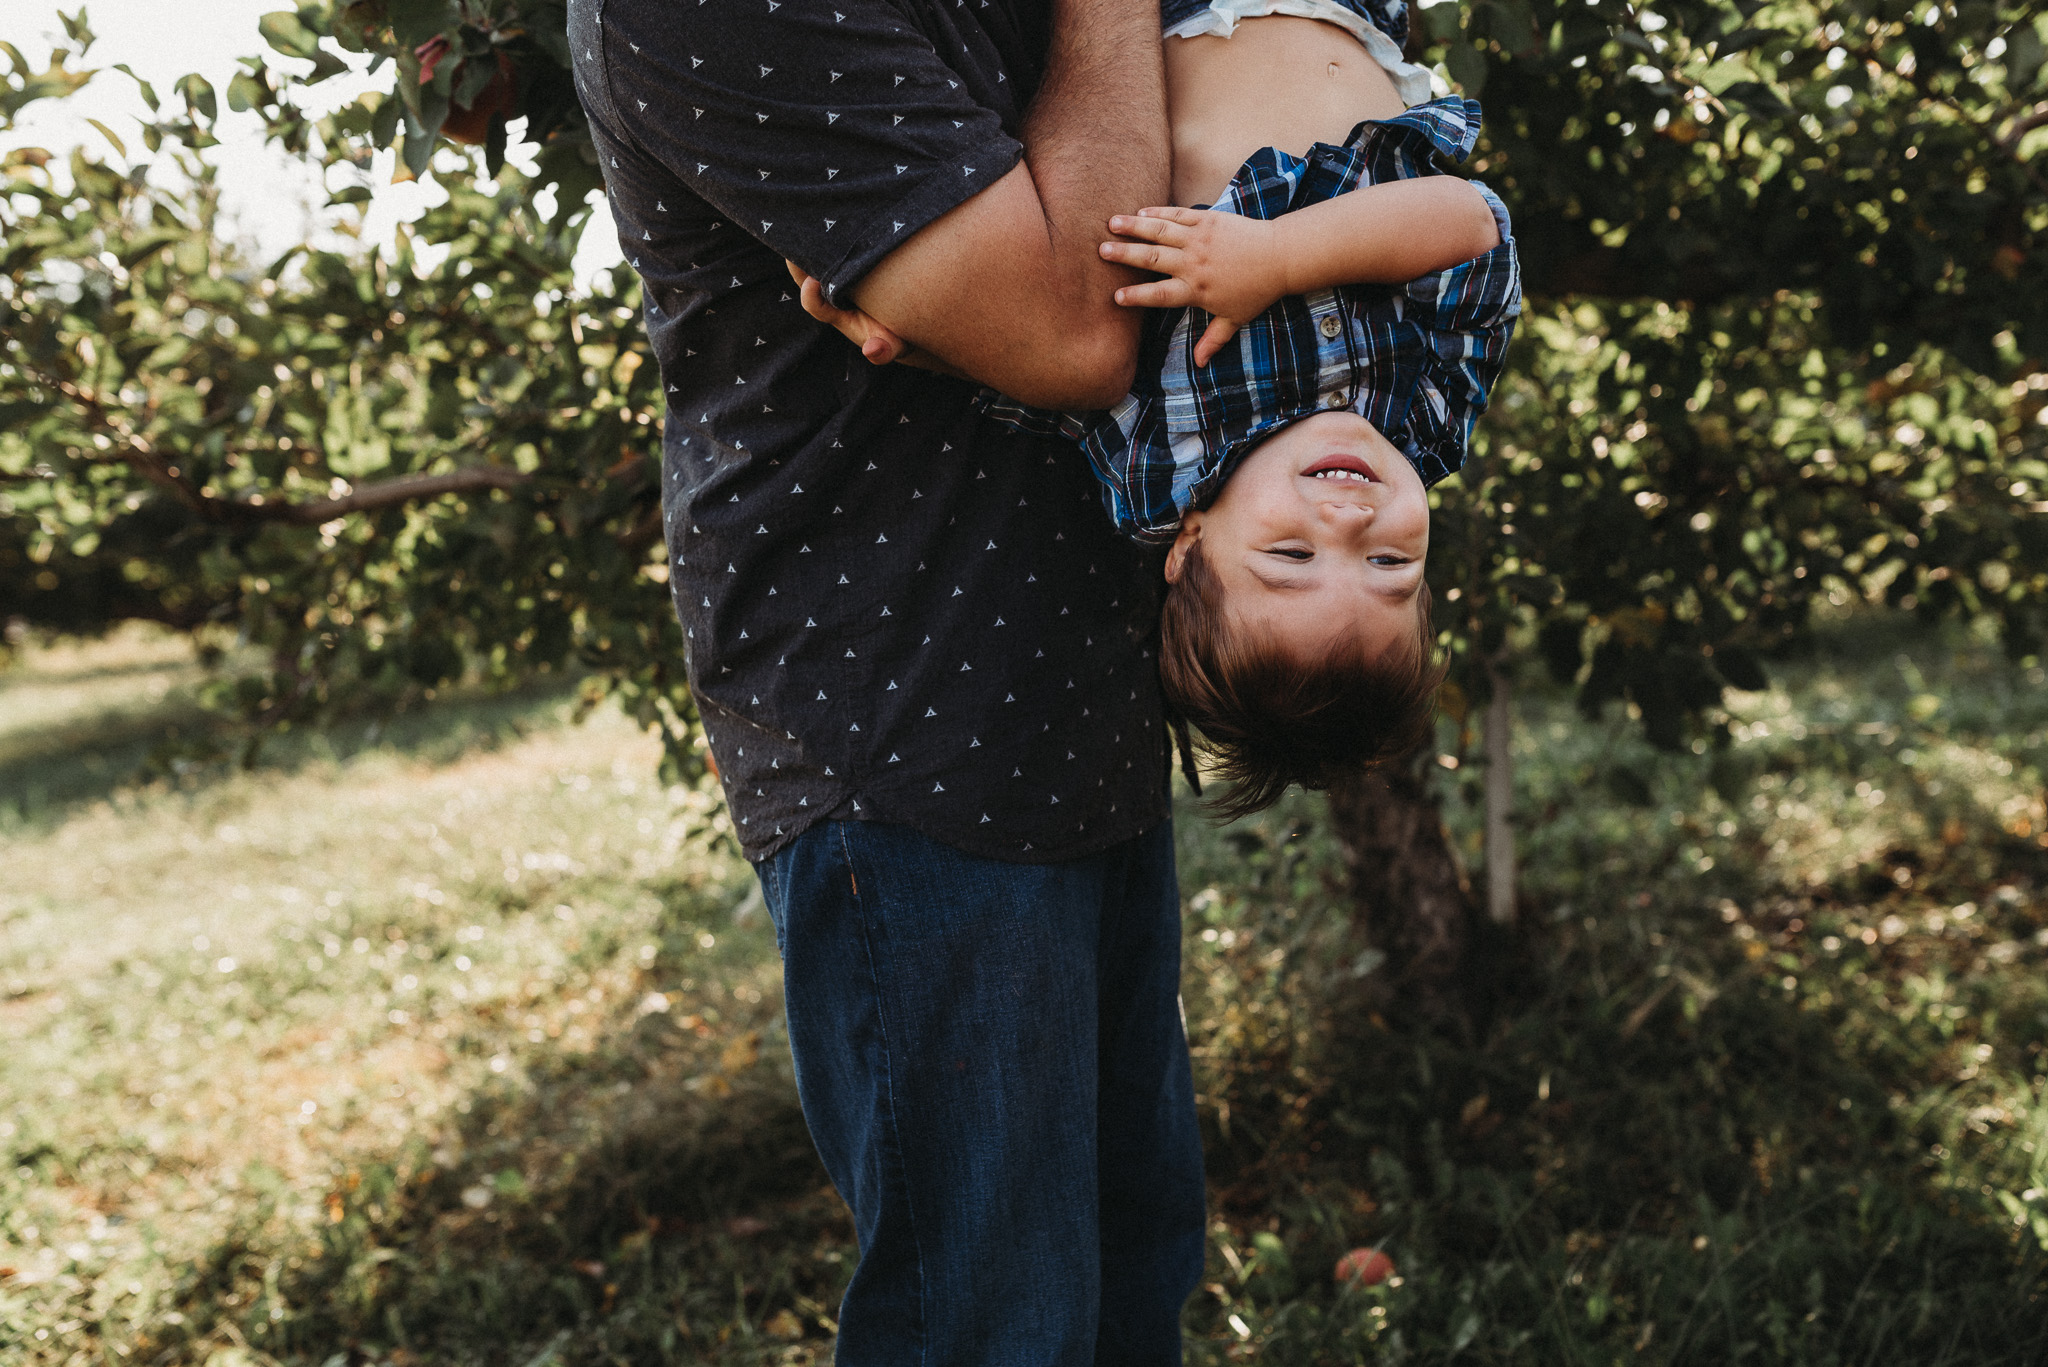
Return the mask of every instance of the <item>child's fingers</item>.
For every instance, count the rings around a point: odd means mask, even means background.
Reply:
[[[1213,318],[1194,348],[1193,360],[1198,367],[1206,366],[1230,340],[1240,328],[1237,322],[1219,316]]]
[[[1173,246],[1184,246],[1190,235],[1191,224],[1159,216],[1149,210],[1138,216],[1114,216],[1109,223],[1111,231],[1121,236]]]
[[[1204,211],[1178,206],[1159,206],[1143,208],[1136,212],[1138,217],[1160,220],[1168,220],[1189,227],[1199,224]]]
[[[1101,255],[1107,260],[1163,274],[1174,274],[1179,268],[1185,256],[1178,248],[1146,242],[1123,242],[1111,241],[1101,244]]]
[[[1123,287],[1114,292],[1115,303],[1127,307],[1182,307],[1192,302],[1193,289],[1184,281],[1169,278],[1163,280]]]

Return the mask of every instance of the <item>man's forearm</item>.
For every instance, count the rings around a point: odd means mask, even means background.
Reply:
[[[1126,349],[1134,361],[1140,318],[1113,303],[1113,290],[1139,278],[1130,269],[1103,260],[1098,249],[1111,215],[1166,200],[1171,162],[1157,0],[1056,0],[1047,72],[1023,124],[1024,160],[1037,188],[1056,268],[1051,284],[1079,330],[1106,329],[1129,340]]]
[[[956,370],[1034,406],[1070,410],[1109,407],[1125,395],[1134,371],[1140,320],[1114,304],[1114,290],[1137,277],[1099,256],[1109,216],[1160,199],[1167,189],[1169,160],[1156,0],[1056,0],[1047,74],[1022,128],[1023,158],[994,183],[932,222],[878,263],[856,287],[857,306],[891,333]]]

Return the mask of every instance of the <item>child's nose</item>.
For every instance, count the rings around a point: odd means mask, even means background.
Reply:
[[[1337,535],[1350,538],[1361,538],[1369,531],[1375,518],[1375,509],[1369,505],[1345,503],[1327,503],[1321,506],[1321,515],[1326,525]]]

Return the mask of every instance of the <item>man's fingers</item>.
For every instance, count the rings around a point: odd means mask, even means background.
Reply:
[[[1219,316],[1213,318],[1194,348],[1193,358],[1197,367],[1204,367],[1226,345],[1239,329],[1239,323]]]
[[[866,318],[868,336],[862,347],[862,355],[872,363],[878,365],[891,364],[902,358],[910,349],[909,344],[891,331],[871,318]]]
[[[837,327],[840,323],[840,311],[833,307],[825,298],[822,286],[815,278],[804,276],[800,281],[799,301],[805,312],[816,320]]]
[[[1145,242],[1130,243],[1122,242],[1104,242],[1100,252],[1106,260],[1164,274],[1175,274],[1183,260],[1183,253],[1176,248]]]
[[[1164,280],[1124,287],[1117,290],[1114,297],[1117,304],[1128,307],[1180,307],[1192,302],[1192,289],[1185,281],[1169,278]]]

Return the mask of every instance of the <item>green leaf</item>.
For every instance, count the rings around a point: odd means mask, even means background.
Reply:
[[[369,187],[359,185],[346,187],[333,193],[326,203],[331,207],[367,203],[373,199],[373,193]]]
[[[416,178],[425,174],[430,164],[437,142],[438,131],[441,120],[435,119],[433,132],[425,132],[408,120],[407,127],[401,152],[401,159],[407,170]]]
[[[151,84],[137,75],[126,63],[115,65],[113,69],[123,72],[136,81],[142,98],[153,113],[158,111],[160,107],[159,99]]]
[[[1740,690],[1754,692],[1769,689],[1769,679],[1760,662],[1752,652],[1736,646],[1722,646],[1714,653],[1713,662],[1717,671],[1730,686]]]
[[[96,42],[96,37],[88,25],[86,8],[82,6],[75,16],[66,16],[59,12],[59,18],[69,38],[78,45],[78,55],[82,56]]]
[[[1620,801],[1630,806],[1647,807],[1654,805],[1655,799],[1653,790],[1647,780],[1633,769],[1617,765],[1608,769],[1604,777],[1609,791]]]
[[[377,106],[371,119],[370,130],[371,145],[376,148],[389,147],[396,139],[401,118],[404,112],[404,103],[394,96],[386,95]]]
[[[202,76],[194,73],[181,77],[174,87],[185,101],[190,111],[206,120],[209,124],[218,120],[218,107],[214,86]]]
[[[1454,1329],[1449,1351],[1455,1355],[1470,1346],[1478,1335],[1483,1325],[1482,1317],[1477,1309],[1468,1308],[1461,1315]]]
[[[1758,46],[1776,36],[1775,31],[1759,28],[1741,27],[1714,43],[1714,54],[1717,59],[1724,59]]]
[[[280,11],[263,15],[258,24],[259,33],[273,49],[286,56],[312,60],[320,53],[319,36],[306,27],[297,14],[289,11]]]
[[[494,56],[489,58],[474,58],[464,61],[452,91],[451,102],[453,106],[467,109],[473,105],[477,98],[498,74],[497,63]]]
[[[2044,63],[2044,45],[2035,23],[2018,24],[2007,36],[2006,66],[2008,91],[2015,97],[2028,97],[2035,85]]]
[[[1476,47],[1464,42],[1454,42],[1447,49],[1445,63],[1454,84],[1465,97],[1475,99],[1479,98],[1486,84],[1488,69],[1485,57]]]
[[[453,32],[461,22],[461,15],[456,5],[449,0],[390,0],[386,7],[389,21],[397,41],[406,49],[410,49],[439,34]]]
[[[1554,680],[1562,685],[1569,685],[1575,680],[1583,659],[1583,625],[1572,618],[1551,618],[1538,631],[1538,650]]]
[[[106,125],[97,119],[89,117],[85,120],[101,133],[124,159],[128,154],[124,141]]]
[[[1736,81],[1718,92],[1723,100],[1741,105],[1750,112],[1778,117],[1791,115],[1794,111],[1780,96],[1769,87],[1757,81]]]
[[[245,112],[266,107],[272,100],[272,91],[259,77],[247,70],[236,74],[228,86],[228,100],[230,108],[238,112]]]

